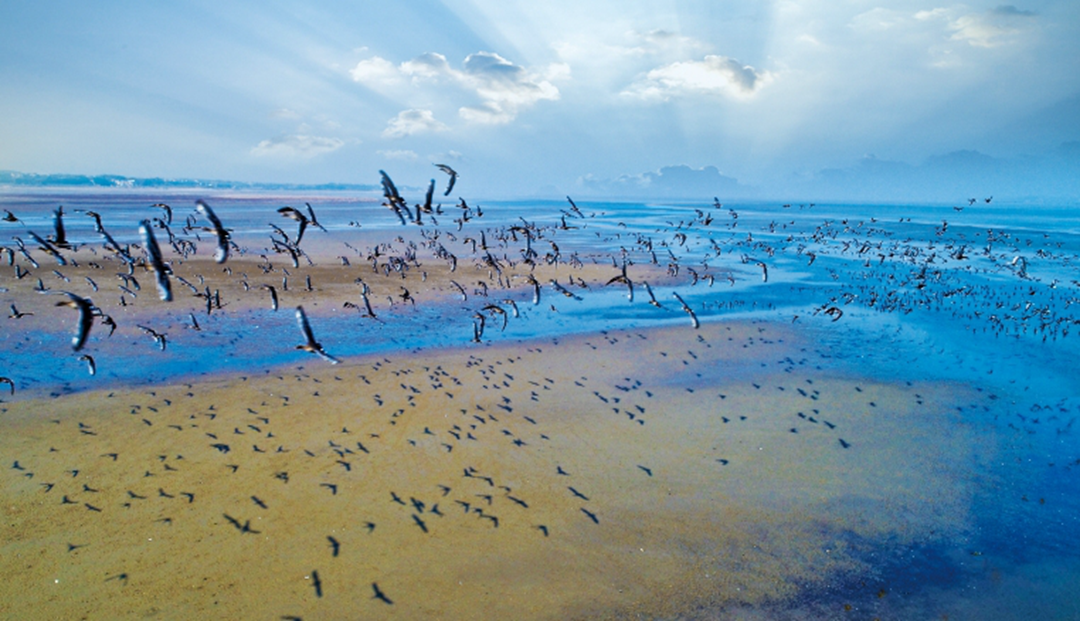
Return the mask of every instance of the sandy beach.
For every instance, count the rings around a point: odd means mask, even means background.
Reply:
[[[951,423],[949,436],[932,431],[955,405],[985,399],[945,385],[904,386],[864,384],[783,360],[806,345],[792,332],[773,325],[733,323],[606,334],[326,365],[316,360],[271,375],[12,403],[4,414],[3,451],[26,470],[5,478],[5,581],[24,595],[5,603],[4,615],[109,618],[144,616],[254,618],[387,614],[387,603],[372,598],[375,582],[404,618],[577,618],[676,617],[703,609],[780,602],[811,585],[872,574],[862,542],[886,538],[899,546],[962,531],[971,496],[961,473],[981,439],[973,431]],[[321,582],[322,598],[311,584],[314,571]]]

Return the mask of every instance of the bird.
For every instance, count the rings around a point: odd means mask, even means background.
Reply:
[[[625,261],[622,266],[621,273],[607,281],[606,286],[610,285],[617,282],[621,282],[627,286],[628,292],[627,296],[629,301],[633,303],[633,284],[627,275],[626,265]]]
[[[833,317],[832,321],[836,321],[840,319],[843,315],[843,310],[835,306],[830,306],[822,312]]]
[[[138,328],[153,338],[162,352],[166,349],[167,335],[163,333],[160,333],[149,327],[141,325],[137,325]]]
[[[377,584],[373,581],[372,586],[374,592],[373,599],[377,599],[391,606],[393,603],[381,590]]]
[[[297,323],[305,341],[302,345],[297,345],[296,348],[302,350],[318,355],[332,364],[338,364],[340,361],[324,351],[322,345],[316,341],[305,313],[302,306],[297,306],[296,313]]]
[[[294,245],[298,246],[309,223],[309,218],[296,209],[290,206],[285,206],[278,209],[277,212],[283,216],[298,222],[298,230]]]
[[[14,396],[15,390],[15,386],[14,381],[7,377],[0,377],[0,384],[9,384],[10,394]]]
[[[68,296],[68,300],[56,303],[57,306],[67,306],[77,309],[79,312],[78,326],[75,334],[72,339],[72,346],[74,351],[78,351],[82,349],[89,334],[93,318],[93,305],[91,300],[70,292],[62,291],[58,293]]]
[[[27,231],[28,233],[46,254],[48,254],[54,258],[60,266],[66,266],[67,262],[55,245],[51,242],[42,238],[33,231]]]
[[[570,486],[568,488],[574,496],[586,501],[591,500],[586,496],[574,488],[575,487]]]
[[[67,240],[66,233],[63,221],[63,207],[61,204],[54,212],[53,225],[54,223],[54,234],[50,240],[58,247],[63,248],[70,248],[70,245]]]
[[[153,208],[159,208],[163,210],[165,215],[165,221],[166,225],[172,225],[172,217],[173,215],[171,207],[167,204],[163,203],[157,203],[150,206]]]
[[[9,315],[9,319],[19,319],[26,316],[33,316],[35,313],[27,313],[18,311],[14,303],[9,306],[11,311]]]
[[[278,310],[278,296],[275,287],[271,285],[263,284],[262,288],[266,289],[270,292],[271,302],[271,308],[274,312]]]
[[[161,252],[149,221],[144,219],[140,224],[139,228],[150,263],[155,275],[158,293],[161,300],[167,302],[172,301],[173,297],[167,271],[163,261]]]
[[[444,196],[449,196],[456,182],[458,175],[458,173],[449,166],[444,164],[433,164],[443,172],[449,175],[448,185],[443,195]]]
[[[327,230],[323,225],[319,223],[310,204],[311,203],[304,202],[308,212],[308,223],[326,232]]]
[[[682,306],[682,310],[688,314],[691,318],[694,329],[698,329],[700,325],[695,313],[686,303],[677,292],[672,292],[673,296],[679,301]]]
[[[89,375],[93,376],[96,375],[96,364],[94,358],[88,354],[82,354],[78,359],[79,361],[83,361],[87,362]]]
[[[209,220],[217,237],[217,246],[214,257],[216,263],[222,264],[227,260],[229,251],[229,234],[210,206],[200,199],[196,201],[196,210]]]

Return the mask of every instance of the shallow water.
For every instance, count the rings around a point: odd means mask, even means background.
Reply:
[[[474,455],[550,505],[551,520],[564,520],[552,475],[529,482],[529,469],[576,462],[594,488],[605,490],[605,516],[617,516],[613,533],[596,539],[571,521],[556,558],[531,544],[487,549],[470,525],[450,531],[489,555],[510,549],[539,568],[516,580],[480,569],[480,557],[452,567],[479,582],[459,592],[427,576],[418,581],[434,591],[428,614],[469,617],[469,604],[494,606],[490,593],[539,585],[521,604],[534,617],[809,618],[1080,618],[1072,587],[1080,582],[1080,471],[1077,283],[1080,221],[1073,210],[986,206],[756,205],[578,203],[586,217],[560,214],[565,202],[480,202],[485,214],[457,228],[448,212],[437,227],[458,237],[454,252],[467,257],[461,239],[484,230],[493,245],[499,229],[526,221],[546,228],[534,244],[541,257],[555,240],[564,259],[608,266],[627,258],[632,279],[649,265],[679,273],[653,289],[660,306],[651,306],[639,281],[631,303],[622,285],[574,288],[578,301],[545,286],[538,306],[528,288],[491,292],[490,298],[514,298],[521,313],[499,331],[492,316],[481,343],[472,343],[472,314],[492,300],[473,294],[466,303],[450,293],[418,306],[378,306],[379,322],[341,311],[339,299],[308,307],[320,340],[334,355],[369,365],[385,356],[402,365],[444,355],[453,360],[544,348],[531,369],[559,369],[558,342],[572,343],[577,356],[617,349],[624,358],[598,358],[596,375],[614,383],[595,390],[614,394],[622,376],[639,378],[664,398],[645,406],[666,431],[649,444],[625,428],[601,440],[596,423],[578,421],[561,407],[612,409],[585,392],[564,404],[534,409],[555,445],[520,463],[510,443]],[[101,369],[93,378],[67,350],[70,326],[9,320],[0,336],[0,369],[18,385],[17,400],[76,392],[49,409],[65,424],[94,417],[93,430],[128,411],[87,411],[69,400],[88,390],[142,387],[127,400],[147,405],[146,390],[225,376],[284,377],[322,362],[292,349],[296,323],[289,312],[229,307],[201,318],[202,332],[183,330],[188,310],[157,307],[173,338],[163,353],[130,334],[90,342]],[[330,233],[310,230],[304,240],[316,263],[327,264],[397,236],[421,244],[425,238],[374,202],[330,194],[311,197],[239,195],[207,196],[247,254],[265,253],[269,221],[292,231],[273,209],[310,201]],[[86,192],[71,196],[37,192],[0,198],[26,224],[2,223],[15,234],[50,231],[52,209],[65,204],[69,237],[77,243],[98,244],[89,219],[74,210],[94,209],[121,244],[136,242],[135,222],[162,213],[149,205],[168,201],[182,222],[195,197]],[[46,403],[5,413],[3,453],[7,461],[48,470],[46,428],[26,417]],[[118,534],[36,522],[19,509],[19,541],[6,546],[22,555],[84,531],[108,544]],[[726,449],[755,466],[741,472],[738,486],[705,477],[689,457],[730,435]],[[855,435],[825,444],[783,444],[821,429],[797,414],[812,416],[816,390]],[[147,596],[130,598],[125,614],[182,601],[189,612],[210,610],[197,592],[184,595],[143,582]],[[722,327],[739,326],[738,350],[706,355],[672,293],[682,296],[701,320],[711,348],[723,348]],[[669,501],[612,466],[647,459],[677,493]],[[379,548],[380,584],[406,594],[409,572],[428,573],[392,558],[392,548]],[[348,583],[364,593],[351,599],[305,601],[325,615],[368,603],[370,567]],[[639,582],[589,588],[566,580],[606,564]],[[273,553],[324,564],[320,574],[342,581],[317,557],[284,544],[301,525],[284,521]],[[13,466],[3,489],[8,506],[40,502]],[[329,425],[289,426],[277,434],[297,446],[332,433]],[[223,509],[194,514],[184,533],[232,534],[218,527]],[[273,615],[289,614],[293,580],[269,571],[261,578],[281,589]],[[622,559],[635,537],[647,537],[660,554],[649,563]],[[207,488],[230,512],[259,482],[247,480],[235,490]],[[351,384],[321,390],[338,403],[370,399],[370,388]],[[636,330],[653,340],[651,363],[609,339],[631,339]],[[72,577],[97,594],[103,586],[79,573],[94,570],[49,551],[57,569],[72,564]],[[403,462],[383,453],[384,483],[417,484],[396,474]],[[233,594],[254,607],[267,588],[245,582]],[[69,597],[70,609],[107,610],[94,596]],[[311,517],[325,533],[343,526],[340,513]],[[439,562],[401,534],[395,541],[425,563]],[[731,436],[717,411],[752,421]],[[544,569],[558,558],[572,561],[565,580]],[[115,435],[136,443],[148,432],[138,423]],[[414,431],[434,425],[444,405],[432,405]],[[225,580],[192,557],[187,573]],[[521,241],[500,246],[496,256],[519,260]],[[779,452],[767,461],[753,461],[755,442]],[[117,490],[138,481],[99,471]],[[29,308],[34,301],[4,293],[3,304]],[[249,558],[232,544],[212,559]],[[449,476],[450,467],[430,461],[431,479]],[[478,392],[464,406],[496,404]],[[117,564],[87,552],[105,573]],[[300,509],[306,496],[274,498]],[[51,259],[33,251],[48,279]],[[462,549],[443,539],[438,549],[458,555]],[[849,460],[861,450],[875,462]],[[31,351],[51,355],[26,364]],[[208,451],[202,442],[184,451]],[[62,450],[77,450],[72,436]]]

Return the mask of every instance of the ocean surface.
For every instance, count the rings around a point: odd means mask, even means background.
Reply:
[[[997,619],[1080,619],[1080,385],[1080,211],[1073,207],[1007,205],[981,198],[942,205],[728,203],[721,199],[649,203],[552,200],[504,201],[467,200],[471,220],[457,224],[465,209],[444,201],[440,213],[423,215],[423,224],[402,226],[377,196],[335,192],[309,193],[82,191],[0,190],[0,205],[20,220],[0,222],[2,246],[36,248],[26,233],[52,234],[54,210],[62,204],[68,240],[75,245],[102,245],[88,211],[96,212],[119,244],[139,243],[137,222],[164,216],[156,202],[171,205],[174,233],[203,241],[206,231],[180,231],[199,197],[210,203],[245,253],[256,256],[270,248],[270,222],[291,232],[296,224],[277,215],[278,207],[311,205],[326,232],[309,228],[303,244],[315,263],[339,264],[342,256],[363,267],[365,251],[384,241],[422,245],[436,230],[451,251],[466,256],[464,237],[485,234],[497,257],[520,262],[524,240],[506,241],[509,227],[534,225],[543,235],[531,243],[540,257],[557,252],[562,262],[605,265],[613,277],[625,263],[633,280],[636,266],[650,265],[676,277],[674,285],[653,287],[655,306],[639,282],[630,300],[624,284],[575,290],[581,300],[564,298],[545,283],[539,305],[528,287],[498,292],[499,299],[514,299],[521,313],[501,331],[488,328],[483,340],[507,343],[620,329],[691,325],[675,294],[679,295],[702,323],[745,320],[785,324],[830,353],[814,364],[837,375],[895,383],[946,382],[992,396],[991,404],[959,412],[960,420],[994,437],[996,460],[970,466],[974,500],[960,549],[931,545],[880,560],[877,580],[913,601],[940,597],[940,590],[969,601],[994,600]],[[260,373],[299,361],[297,351],[277,346],[280,333],[296,330],[290,313],[229,309],[201,318],[202,332],[182,337],[187,312],[170,317],[173,337],[166,352],[155,352],[145,341],[96,344],[100,373],[92,378],[70,354],[68,328],[24,333],[17,321],[4,319],[0,337],[0,373],[19,385],[15,398],[182,381],[223,373]],[[444,300],[412,307],[379,305],[381,322],[328,308],[313,312],[322,344],[338,358],[473,346],[475,301],[462,302],[449,290]],[[824,594],[809,589],[802,598],[842,598],[843,584]],[[20,304],[0,281],[2,307]],[[43,275],[57,265],[35,250]],[[43,276],[51,287],[63,288],[53,277]]]

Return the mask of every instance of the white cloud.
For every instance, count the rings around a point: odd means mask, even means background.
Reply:
[[[397,81],[399,78],[397,67],[390,62],[380,57],[376,56],[372,58],[360,61],[350,72],[351,77],[355,81],[371,85],[376,85],[389,82]]]
[[[546,77],[533,74],[494,53],[480,52],[465,58],[464,69],[459,78],[473,89],[482,100],[480,107],[462,107],[458,113],[468,121],[495,124],[505,123],[515,118],[520,109],[528,107],[541,100],[557,100],[560,95],[558,89]],[[555,65],[548,71],[555,76],[565,76],[569,69],[562,65]]]
[[[773,80],[773,75],[767,71],[759,71],[730,57],[707,54],[702,61],[675,62],[651,70],[624,90],[622,94],[645,99],[669,99],[674,96],[697,94],[722,94],[741,99],[749,98]]]
[[[437,120],[431,110],[417,109],[408,109],[401,112],[389,121],[382,135],[387,138],[401,138],[422,133],[448,130],[446,125]]]
[[[264,140],[250,150],[252,154],[258,156],[279,156],[309,158],[334,151],[344,146],[345,142],[337,138],[296,134],[282,136],[275,138]]]
[[[984,13],[963,15],[950,22],[948,27],[954,31],[952,39],[966,42],[972,46],[988,48],[1006,44],[1028,27],[1034,14],[1029,11],[1022,11],[1011,5],[1003,5]]]
[[[988,48],[1001,46],[1012,41],[1030,27],[1036,14],[1030,11],[1021,10],[1012,5],[1001,5],[985,12],[971,12],[961,5],[952,7],[938,7],[909,14],[897,10],[878,8],[857,15],[850,24],[854,29],[868,34],[888,30],[911,33],[921,30],[923,35],[935,39],[962,42],[974,47]]]
[[[451,75],[453,72],[445,56],[437,53],[426,53],[409,61],[401,63],[400,68],[401,72],[416,78],[433,78],[445,75]]]
[[[481,51],[466,57],[460,70],[452,67],[443,54],[427,53],[396,66],[379,57],[362,61],[350,72],[353,79],[374,88],[396,88],[407,77],[416,88],[445,82],[480,99],[477,104],[461,106],[458,114],[467,121],[494,124],[506,123],[514,119],[522,110],[542,100],[557,100],[560,92],[553,82],[569,77],[569,67],[564,64],[552,64],[540,73],[515,64],[495,53]],[[398,137],[416,132],[407,131],[417,119],[401,119],[400,115],[384,133],[385,137]],[[400,132],[396,127],[395,122],[403,126]]]
[[[385,158],[390,160],[415,161],[418,159],[418,154],[411,150],[380,150],[376,152]]]

